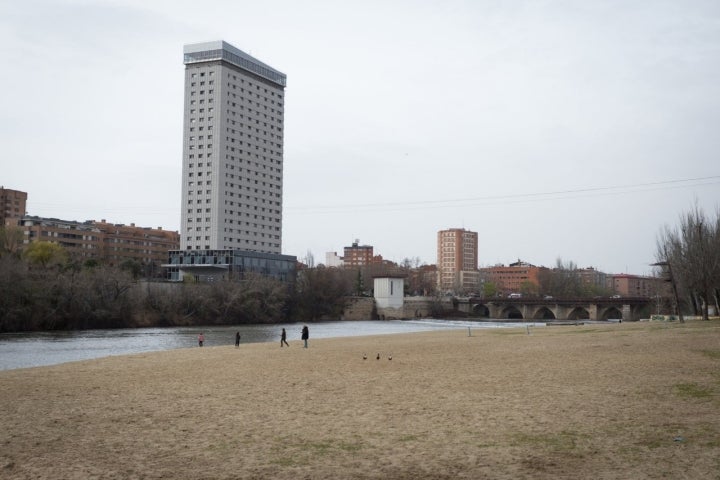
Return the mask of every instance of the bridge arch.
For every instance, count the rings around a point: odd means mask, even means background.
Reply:
[[[619,319],[623,319],[622,310],[615,306],[611,306],[598,313],[598,319],[600,320]]]
[[[489,318],[490,316],[490,311],[488,307],[486,305],[482,304],[476,304],[472,306],[472,313],[475,315],[482,317]]]
[[[570,320],[589,320],[590,316],[588,310],[582,307],[576,307],[568,314],[567,319]]]
[[[505,319],[522,319],[524,318],[521,311],[517,307],[510,305],[512,306],[507,306],[503,309],[501,313],[500,318]]]
[[[535,311],[532,316],[532,319],[539,320],[552,320],[556,319],[556,315],[550,308],[543,306]]]

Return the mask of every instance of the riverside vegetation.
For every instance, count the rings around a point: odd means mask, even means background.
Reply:
[[[249,274],[241,281],[221,281],[209,284],[187,283],[141,282],[129,263],[114,267],[88,262],[83,263],[69,261],[62,250],[49,247],[55,259],[44,262],[34,261],[31,255],[5,255],[0,258],[0,332],[41,330],[140,327],[282,322],[290,318],[300,321],[337,317],[341,314],[348,289],[340,271],[309,272],[297,280],[294,290],[279,281],[256,274]],[[29,246],[40,245],[44,248],[53,245],[36,242]]]
[[[311,252],[305,259],[307,267],[299,271],[295,283],[291,285],[255,274],[246,274],[242,281],[221,281],[210,284],[183,283],[179,285],[139,281],[158,271],[130,260],[113,266],[74,257],[56,243],[38,241],[24,245],[22,231],[16,227],[0,227],[0,332],[38,330],[257,323],[335,319],[342,316],[348,296],[370,294],[366,280],[379,273],[404,274],[407,292],[435,295],[433,282],[422,271],[419,258],[403,260],[398,266],[372,265],[357,270],[315,267]],[[689,312],[707,319],[710,305],[720,312],[720,209],[712,219],[697,207],[681,216],[678,228],[665,227],[658,236],[656,258],[660,271],[673,285],[673,295],[658,290],[657,297],[665,301],[664,310],[676,313]],[[537,285],[528,294],[546,294],[558,298],[596,295],[603,292],[588,291],[572,262],[565,264],[559,258],[556,267],[542,272]],[[486,281],[484,294],[492,297],[492,285]]]

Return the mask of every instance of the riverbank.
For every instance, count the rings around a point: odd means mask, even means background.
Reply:
[[[284,349],[269,343],[165,351],[1,372],[0,467],[3,478],[294,478],[496,478],[715,478],[720,470],[720,322],[692,321],[682,325],[646,322],[530,329],[474,330],[471,337],[463,330],[314,340],[306,350],[298,340]]]

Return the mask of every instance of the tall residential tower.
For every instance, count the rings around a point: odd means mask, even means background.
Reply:
[[[285,75],[223,41],[184,45],[185,73],[182,188],[181,250],[244,250],[252,252],[281,253],[282,225],[284,99]]]
[[[284,95],[287,76],[223,41],[184,45],[185,72],[180,249],[169,251],[168,276],[171,280],[183,281],[190,276],[195,281],[215,281],[221,279],[243,279],[250,273],[273,277],[292,285],[295,275],[296,256],[281,255],[282,233]]]
[[[478,236],[477,232],[456,228],[439,231],[437,239],[437,261],[438,289],[442,292],[453,292],[457,293],[474,291],[477,287],[479,279],[478,264]]]

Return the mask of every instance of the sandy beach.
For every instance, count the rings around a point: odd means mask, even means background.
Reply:
[[[473,330],[471,337],[466,330],[314,340],[304,349],[300,340],[281,350],[279,343],[183,349],[0,372],[0,478],[13,479],[336,479],[531,479],[570,478],[629,479],[659,478],[720,479],[720,321],[680,323],[638,323],[532,328]]]

